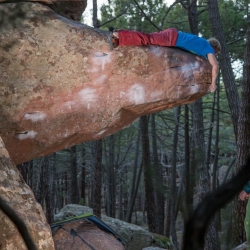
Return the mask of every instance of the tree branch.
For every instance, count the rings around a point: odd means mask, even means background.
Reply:
[[[178,0],[176,1],[171,5],[170,6],[166,12],[162,20],[161,26],[161,30],[162,29],[165,22],[167,16],[171,9],[177,4],[181,2],[181,0]]]
[[[98,29],[99,28],[105,25],[106,24],[111,22],[115,20],[121,16],[126,13],[132,1],[133,0],[129,0],[129,1],[126,6],[124,10],[121,12],[115,17],[103,23],[98,25]]]
[[[136,2],[138,1],[134,0],[135,3],[146,19],[157,29],[158,29],[159,32],[161,29],[153,23],[150,19],[145,13],[138,3]]]

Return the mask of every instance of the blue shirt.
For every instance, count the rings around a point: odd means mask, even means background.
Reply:
[[[244,187],[244,191],[248,194],[250,193],[250,180]]]
[[[203,57],[207,59],[207,54],[211,53],[214,54],[214,50],[207,40],[205,40],[205,39],[192,34],[186,33],[185,33],[178,31],[178,36],[177,41],[175,46],[195,54]]]

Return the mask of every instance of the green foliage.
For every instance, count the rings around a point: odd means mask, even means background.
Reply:
[[[170,241],[168,237],[154,233],[151,234],[155,237],[156,243],[157,246],[165,249],[170,249]]]
[[[84,198],[80,198],[79,205],[85,206],[86,204],[86,202]]]
[[[247,25],[247,11],[248,1],[244,0],[233,1],[231,0],[222,0],[218,2],[223,30],[228,47],[229,52],[233,60],[239,59],[243,60],[244,51],[245,45],[245,41],[246,43],[245,37]],[[199,17],[199,22],[200,20],[199,27],[200,33],[205,37],[211,37],[212,35],[211,30],[211,26],[209,21],[208,12],[203,12]],[[202,4],[206,2],[203,0],[199,2]]]
[[[139,30],[145,32],[149,32],[158,31],[156,27],[163,29],[174,27],[184,32],[190,32],[189,24],[188,20],[186,7],[183,7],[188,4],[183,0],[183,4],[175,4],[164,20],[165,15],[168,10],[168,7],[163,0],[147,0],[137,1],[140,8],[137,6],[135,1],[115,0],[109,0],[109,5],[103,5],[101,9],[101,19],[100,23],[104,23],[108,20],[114,19],[113,21],[101,27],[103,29],[107,29],[111,26],[117,29],[124,29]],[[231,0],[221,0],[223,1],[218,1],[222,25],[232,61],[237,60],[243,60],[247,22],[248,0],[239,0],[235,1]],[[207,2],[204,0],[200,0],[197,11],[201,13],[199,16],[199,31],[201,36],[208,38],[212,36],[210,23],[207,10],[205,12]],[[151,22],[146,19],[143,13],[144,12]],[[126,12],[120,16],[119,15],[124,12]],[[118,16],[119,18],[113,19]]]
[[[236,151],[236,148],[235,139],[229,106],[224,87],[220,84],[220,103],[219,112],[220,110],[219,119],[219,138],[220,136],[219,142],[220,154],[223,155],[234,155]],[[213,100],[213,94],[210,94],[203,97],[203,111],[205,134],[207,137],[209,130],[209,129],[212,125],[214,132],[215,130],[215,126],[217,122],[216,117],[215,116],[215,120],[213,124],[211,124],[211,116]],[[225,164],[230,162],[230,159],[227,159],[226,162],[222,163],[223,157],[220,157],[219,162],[219,164]],[[214,149],[214,145],[212,142],[212,150]],[[217,107],[215,107],[215,112],[217,111]],[[215,136],[215,134],[212,135]]]
[[[183,32],[190,32],[189,24],[188,20],[187,11],[181,4],[176,4],[171,10],[167,16],[163,29],[170,28],[168,27],[173,27]]]
[[[134,1],[128,2],[129,1],[110,0],[108,5],[103,5],[101,9],[101,19],[100,23],[103,23],[117,16],[121,13],[128,9],[124,14],[113,21],[101,27],[104,29],[106,29],[111,26],[118,29],[125,29],[138,30],[146,32],[158,31],[156,27],[152,26],[151,21],[158,27],[160,27],[164,14],[167,8],[163,0],[149,0],[137,1],[139,8]],[[139,9],[142,8],[143,12]]]

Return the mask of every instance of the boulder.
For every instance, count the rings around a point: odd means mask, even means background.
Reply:
[[[141,249],[143,250],[167,250],[165,248],[153,247],[147,247],[145,248]]]
[[[56,14],[52,9],[43,4],[27,1],[16,3],[0,3],[0,110],[0,134],[12,159],[16,164],[34,159],[85,141],[96,140],[112,134],[128,126],[138,117],[180,105],[191,103],[208,93],[209,86],[211,81],[211,66],[208,61],[192,54],[175,48],[159,47],[155,46],[119,47],[110,51],[109,32],[89,27]]]
[[[79,221],[74,221],[64,224],[57,230],[53,236],[54,241],[56,250],[68,250],[66,249],[75,250],[80,250],[78,249],[85,250],[93,249],[104,250],[124,250],[124,247],[121,242],[112,235],[100,229],[96,226],[87,221],[81,220],[77,220]]]
[[[247,250],[248,248],[247,242],[245,242],[235,248],[232,250]]]
[[[38,250],[54,250],[54,244],[50,228],[46,221],[46,219],[41,206],[36,200],[32,191],[23,179],[15,165],[11,160],[0,136],[0,197],[6,202],[9,207],[13,209],[20,219],[25,223],[26,227]],[[3,213],[0,205],[0,249],[11,249],[26,250],[27,248],[25,243],[15,224],[14,224],[10,218]]]
[[[109,217],[105,215],[102,215],[102,221],[103,221],[122,237],[127,243],[126,248],[126,250],[137,250],[145,248],[145,247],[153,245],[155,243],[155,239],[153,235],[150,232],[139,226],[129,223],[113,218]]]
[[[151,246],[155,243],[155,239],[153,235],[149,232],[141,227],[113,218],[109,217],[105,215],[102,215],[101,220],[117,233],[127,242],[126,249],[127,250],[140,250],[146,247]],[[75,204],[70,204],[62,208],[59,213],[55,215],[55,221],[58,221],[67,219],[70,217],[82,214],[83,213],[93,213],[92,209],[88,207]]]
[[[60,212],[54,215],[54,221],[56,222],[68,219],[74,216],[76,216],[87,213],[93,213],[93,209],[86,206],[82,206],[77,204],[69,204],[65,206],[60,210]]]

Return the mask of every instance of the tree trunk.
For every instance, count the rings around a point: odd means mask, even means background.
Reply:
[[[167,199],[166,210],[166,216],[165,235],[169,238],[171,234],[171,213],[172,201],[171,199]]]
[[[211,109],[211,115],[210,126],[207,138],[207,142],[206,155],[206,168],[209,169],[211,161],[210,162],[211,156],[211,152],[212,138],[212,134],[214,126],[215,109],[216,99],[215,99],[217,95],[219,97],[218,93],[220,86],[219,88],[219,84],[218,84],[216,93],[215,91]],[[216,111],[219,112],[219,110]],[[217,122],[219,122],[218,120]]]
[[[45,193],[45,197],[46,213],[46,217],[49,224],[52,224],[54,221],[54,215],[53,208],[54,210],[53,193],[53,186],[52,188],[53,182],[53,168],[52,166],[48,166],[46,173],[46,183],[45,187],[44,187],[46,191]],[[51,157],[50,155],[49,157]]]
[[[151,165],[150,156],[149,142],[148,127],[148,120],[147,116],[141,116],[140,119],[141,136],[142,142],[142,158],[144,170],[144,175],[145,197],[145,206],[147,213],[147,220],[150,233],[151,232],[155,232],[157,231],[157,227],[155,218],[155,214],[156,210],[154,196],[154,189],[152,175],[153,177],[153,170]]]
[[[195,147],[195,159],[196,165],[199,170],[199,187],[198,191],[199,197],[199,201],[202,201],[210,190],[210,185],[209,170],[206,166],[205,150],[204,133],[203,117],[202,106],[202,100],[200,99],[194,103],[194,108],[193,112],[194,116],[194,123],[193,121],[194,126],[193,128],[194,132],[193,137],[194,135]],[[210,223],[208,229],[207,227],[207,231],[205,241],[205,248],[208,249],[214,249],[212,250],[220,249],[214,222],[214,218]]]
[[[212,189],[214,190],[216,189],[217,181],[218,162],[219,156],[219,135],[220,111],[220,89],[218,86],[217,91],[217,96],[216,94],[217,100],[216,99],[217,106],[216,119],[215,136],[214,150],[215,152],[213,163],[212,180]]]
[[[218,174],[218,170],[219,150],[219,144],[220,118],[220,90],[219,77],[217,80],[218,84],[216,94],[217,111],[216,112],[216,122],[215,133],[216,131],[215,140],[215,144],[214,146],[215,150],[215,154],[213,162],[212,181],[212,190],[215,190],[217,186],[219,186]],[[215,235],[213,235],[217,238],[217,242],[219,242],[219,233],[218,233],[221,227],[220,222],[220,218],[221,210],[218,210],[214,218],[215,230]],[[206,164],[206,166],[210,166],[208,165]],[[220,249],[219,247],[218,245],[218,249]]]
[[[77,171],[77,161],[76,146],[72,146],[74,147],[71,147],[70,152],[71,163],[70,170],[71,175],[70,182],[70,192],[71,202],[74,204],[78,204],[79,202],[79,192],[78,188]]]
[[[155,180],[154,178],[154,183],[156,195],[155,194],[156,200],[156,205],[155,203],[157,210],[155,216],[157,220],[157,229],[156,233],[163,235],[164,233],[164,204],[165,200],[164,195],[164,186],[163,181],[162,170],[159,162],[158,155],[157,144],[156,131],[155,118],[155,114],[152,114],[151,117],[152,140],[153,158],[153,165]]]
[[[181,106],[180,106],[175,109],[175,128],[173,138],[172,163],[172,175],[170,193],[170,205],[171,203],[170,212],[170,222],[171,224],[170,229],[170,233],[172,237],[173,243],[178,250],[179,248],[176,232],[176,216],[175,216],[177,212],[177,201],[176,203],[177,195],[176,176],[177,155],[178,139],[179,126],[180,116]]]
[[[66,171],[64,171],[64,176],[63,181],[64,185],[63,192],[63,206],[64,206],[69,203],[70,203],[70,201],[68,195],[68,181],[69,183],[68,172]]]
[[[116,196],[115,173],[115,158],[114,160],[115,154],[115,139],[114,135],[112,135],[107,138],[108,144],[108,148],[106,145],[106,148],[108,152],[106,156],[107,162],[107,167],[106,171],[107,177],[106,175],[107,197],[106,201],[107,205],[107,215],[111,217],[115,218],[115,212]]]
[[[122,202],[123,214],[123,220],[126,221],[128,216],[129,199],[128,196],[129,198],[129,193],[128,189],[123,187],[123,202],[122,200],[123,204]]]
[[[237,132],[239,109],[239,98],[236,85],[234,76],[228,51],[227,49],[226,42],[221,22],[220,17],[218,5],[218,0],[207,0],[208,5],[209,19],[210,19],[212,30],[213,35],[220,41],[221,45],[221,52],[218,57],[219,61],[220,68],[221,70],[226,92],[231,113],[235,136],[237,141]]]
[[[249,100],[250,92],[250,19],[248,22],[247,37],[247,41],[243,69],[243,79],[242,84],[241,99],[239,111],[240,111],[239,116],[238,130],[237,147],[237,155],[236,166],[238,172],[244,163],[245,164],[250,154],[250,143],[249,145],[250,139],[250,98]],[[234,213],[236,217],[236,221],[233,233],[233,237],[235,238],[234,245],[237,245],[245,240],[244,220],[246,212],[246,202],[243,202],[236,199],[235,204],[236,207]],[[248,19],[250,18],[248,15]]]
[[[140,166],[139,172],[137,176],[137,179],[134,192],[133,191],[133,196],[131,198],[129,209],[128,211],[127,222],[131,223],[132,216],[133,210],[133,209],[137,195],[140,183],[141,176],[143,168],[143,163],[141,163]],[[139,211],[141,206],[138,206],[137,210],[138,209],[139,209]]]
[[[38,165],[40,166],[39,179],[38,186],[35,195],[38,202],[43,206],[44,204],[44,200],[46,193],[47,191],[48,193],[48,178],[49,160],[49,156],[44,156],[46,157],[42,157],[39,159],[39,163]]]
[[[85,145],[83,145],[82,152],[82,164],[81,181],[81,197],[80,195],[81,203],[82,205],[86,205],[86,185],[85,181],[86,175],[86,167],[85,169],[86,163],[85,159],[86,155],[86,152]]]
[[[193,105],[193,136],[194,148],[193,152],[194,152],[194,163],[196,167],[199,171],[200,176],[199,177],[199,182],[198,193],[200,202],[204,198],[206,193],[210,191],[210,187],[209,170],[206,166],[206,159],[205,146],[204,133],[203,114],[202,99],[198,99]],[[188,8],[189,25],[192,33],[198,35],[198,21],[197,4],[196,0],[191,2]],[[205,249],[211,249],[215,250],[219,249],[219,245],[217,241],[218,240],[216,236],[216,230],[214,226],[214,222],[212,221],[209,226],[207,230],[205,242]],[[192,178],[190,181],[190,190],[193,197],[193,190],[194,176],[195,175],[191,174]],[[193,203],[193,198],[190,197],[191,202]]]
[[[190,172],[190,145],[189,126],[189,110],[188,105],[185,105],[185,149],[185,172],[184,170],[185,176],[184,180],[185,192],[185,205],[186,205],[184,209],[184,220],[186,221],[190,216],[192,212],[193,207],[193,195],[191,192],[191,187],[190,183],[191,183],[190,177],[191,179]]]
[[[138,164],[139,155],[140,141],[140,128],[139,126],[138,131],[136,145],[135,157],[134,161],[133,174],[132,182],[130,196],[129,205],[126,220],[127,222],[131,223],[132,214],[135,201],[135,194],[137,194],[138,188],[137,189],[135,188],[136,184],[136,180]],[[137,176],[140,178],[140,175]]]
[[[110,147],[109,150],[110,169],[111,177],[110,187],[111,199],[111,217],[115,218],[116,214],[116,177],[115,159],[116,152],[115,151],[115,135],[113,135],[109,136]]]
[[[98,23],[97,8],[97,0],[93,0],[93,27],[97,28],[98,27]]]
[[[27,184],[31,187],[30,184],[31,179],[30,176],[31,169],[30,169],[33,163],[33,159],[32,161],[22,163],[17,165],[17,167],[22,176],[26,183]]]
[[[189,23],[191,33],[194,34],[198,35],[198,26],[199,20],[198,22],[197,5],[197,0],[191,0],[187,1],[188,3],[187,7],[187,11]]]
[[[121,220],[125,220],[123,219],[124,217],[123,208],[122,204],[123,200],[123,184],[124,183],[120,182],[119,187],[118,203],[118,219]]]
[[[101,218],[101,211],[102,191],[102,139],[98,140],[93,142],[94,146],[95,157],[94,160],[94,174],[93,193],[93,212],[97,217]]]

